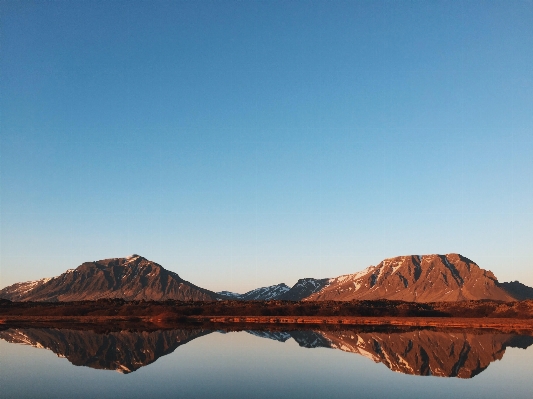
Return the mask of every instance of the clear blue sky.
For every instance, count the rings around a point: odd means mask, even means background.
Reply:
[[[111,1],[59,2],[1,1],[0,5],[1,253],[0,285],[57,275],[84,262],[139,253],[198,285],[213,290],[243,291],[280,282],[294,284],[299,277],[330,277],[357,271],[395,255],[459,252],[495,273],[502,282],[516,279],[533,286],[533,7],[532,1],[477,2],[309,1],[121,2]]]

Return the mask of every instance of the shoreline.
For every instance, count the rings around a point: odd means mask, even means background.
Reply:
[[[533,330],[533,319],[510,319],[486,318],[430,317],[343,317],[327,316],[323,317],[309,316],[287,317],[271,317],[249,316],[226,317],[222,316],[210,316],[198,317],[193,318],[203,321],[208,321],[212,323],[234,323],[257,324],[327,324],[357,326],[383,326],[406,327],[431,327],[454,328],[476,328],[515,329]]]
[[[366,317],[310,316],[191,316],[175,318],[165,315],[143,316],[17,316],[0,316],[0,326],[8,327],[13,324],[23,324],[36,327],[40,325],[55,325],[59,327],[64,324],[102,326],[107,325],[116,325],[141,324],[154,327],[167,327],[178,324],[227,325],[236,325],[240,324],[264,326],[296,325],[307,326],[314,325],[359,326],[381,326],[421,328],[427,327],[453,329],[465,329],[472,328],[476,329],[521,330],[533,332],[533,319],[491,318],[432,317]]]

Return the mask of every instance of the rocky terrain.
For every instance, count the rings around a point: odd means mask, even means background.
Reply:
[[[242,294],[225,291],[216,293],[194,285],[180,278],[178,274],[167,270],[156,263],[137,255],[85,263],[56,277],[15,284],[0,290],[0,298],[16,301],[66,301],[95,300],[105,298],[119,298],[127,300],[173,300],[196,301],[229,300],[252,301],[257,300],[320,301],[329,300],[340,301],[385,299],[424,303],[440,301],[449,302],[469,300],[482,300],[511,301],[533,299],[533,289],[518,282],[500,283],[491,271],[482,269],[474,262],[458,254],[442,255],[414,255],[391,258],[357,273],[323,279],[303,278],[290,288],[284,283],[255,289]]]
[[[533,290],[517,282],[510,284],[500,284],[492,272],[482,269],[472,261],[458,254],[446,255],[402,256],[384,260],[376,266],[372,266],[358,273],[341,276],[332,279],[320,290],[304,298],[309,301],[330,300],[364,300],[385,299],[415,302],[456,301],[485,299],[507,301],[533,298]]]
[[[276,299],[283,300],[299,301],[309,297],[313,294],[320,291],[326,287],[329,283],[330,279],[325,279],[306,278],[302,279],[299,279],[297,283],[288,291]]]
[[[280,284],[258,288],[247,292],[244,294],[240,294],[227,291],[218,292],[222,299],[237,300],[271,300],[276,299],[282,296],[290,290],[290,287],[283,283]]]
[[[69,270],[57,277],[22,283],[15,284],[0,290],[0,297],[14,301],[46,301],[50,302],[61,301],[97,300],[104,298],[119,298],[127,300],[162,300],[171,299],[188,301],[193,300],[211,301],[220,297],[214,292],[198,287],[180,278],[178,274],[168,271],[158,264],[136,255],[124,258],[116,258],[84,263],[75,269]]]
[[[386,259],[376,266],[372,266],[362,271],[333,278],[318,279],[310,278],[301,279],[292,287],[283,291],[275,289],[281,285],[261,288],[262,292],[268,292],[268,299],[273,300],[313,301],[328,300],[344,301],[349,300],[363,300],[386,299],[415,302],[456,301],[486,299],[508,301],[533,299],[533,288],[525,286],[517,281],[509,283],[500,283],[492,272],[482,269],[472,261],[458,254],[426,255],[403,256]],[[230,299],[250,300],[259,298],[244,297],[249,293],[243,295],[235,294],[226,298]]]

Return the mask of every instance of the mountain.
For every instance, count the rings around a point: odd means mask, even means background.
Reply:
[[[178,274],[168,271],[161,266],[138,255],[134,255],[124,258],[116,258],[84,263],[75,269],[71,269],[57,277],[22,283],[18,283],[0,290],[0,297],[14,301],[64,301],[95,300],[105,298],[121,298],[127,300],[165,300],[169,299],[182,300],[215,300],[219,298],[216,293],[196,286],[180,278]]]
[[[275,300],[304,301],[336,300],[340,301],[385,299],[415,302],[427,302],[473,300],[485,299],[507,301],[533,299],[533,289],[518,282],[500,283],[491,271],[482,269],[472,261],[458,254],[449,254],[445,255],[419,255],[401,256],[384,260],[376,266],[372,266],[362,271],[333,278],[318,279],[312,278],[301,279],[290,289],[284,284],[256,289],[244,294],[238,294],[225,291],[218,293],[225,299],[250,300]]]
[[[533,288],[527,286],[517,281],[509,282],[498,283],[498,286],[504,290],[518,300],[525,300],[533,298]]]
[[[472,261],[458,254],[445,255],[401,256],[384,260],[376,266],[372,266],[358,273],[345,275],[329,279],[322,289],[302,299],[308,301],[333,300],[362,300],[385,299],[416,302],[451,301],[486,299],[508,301],[533,298],[533,289],[518,283],[499,283],[492,272],[482,269]]]
[[[474,300],[486,299],[504,301],[533,299],[533,289],[518,282],[500,283],[491,271],[482,269],[472,261],[458,254],[441,255],[413,255],[390,258],[357,273],[322,279],[303,278],[290,288],[283,283],[255,289],[243,294],[224,291],[217,293],[196,286],[180,278],[178,274],[168,271],[161,266],[138,255],[122,258],[116,258],[84,263],[77,268],[69,270],[57,277],[15,284],[0,290],[0,298],[16,301],[61,301],[94,300],[104,298],[121,298],[127,300],[195,300],[200,301],[223,300],[260,300],[314,301],[331,300],[339,301],[384,299],[414,302],[428,302]]]
[[[298,280],[296,284],[288,291],[276,299],[285,300],[298,301],[308,297],[317,292],[321,290],[329,283],[330,279],[324,279],[304,278]]]
[[[227,291],[223,291],[216,293],[224,299],[235,300],[272,300],[277,299],[291,289],[288,286],[282,283],[280,284],[258,288],[247,292],[244,294],[240,294]]]
[[[331,279],[324,279],[304,278],[299,280],[294,286],[290,288],[284,283],[255,289],[242,294],[227,291],[223,291],[216,293],[224,299],[233,300],[280,300],[299,301],[309,296],[325,287]]]

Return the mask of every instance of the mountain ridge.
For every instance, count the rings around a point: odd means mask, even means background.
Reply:
[[[0,298],[18,301],[67,301],[94,300],[108,298],[115,298],[129,300],[164,300],[168,299],[185,300],[218,300],[218,295],[211,291],[201,288],[182,279],[179,275],[164,268],[158,264],[138,255],[132,255],[124,258],[113,258],[83,263],[75,269],[70,269],[56,277],[21,283],[17,283],[0,290]]]
[[[486,299],[504,301],[533,299],[533,289],[517,281],[506,283],[499,282],[491,271],[480,268],[476,263],[461,255],[453,254],[410,255],[388,258],[376,265],[355,273],[324,279],[306,278],[300,279],[291,288],[283,283],[255,289],[242,294],[225,291],[215,292],[202,288],[182,279],[178,274],[164,268],[158,264],[138,255],[87,262],[56,277],[14,284],[0,290],[0,298],[16,301],[73,301],[112,298],[128,300],[166,300],[203,301],[224,300],[263,301],[276,300],[299,301],[316,301],[331,300],[340,301],[385,299],[417,302],[456,301]]]

